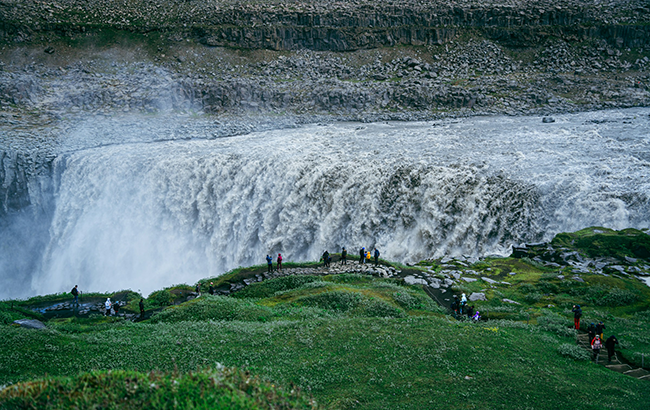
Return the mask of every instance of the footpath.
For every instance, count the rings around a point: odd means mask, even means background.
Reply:
[[[642,368],[633,366],[628,363],[625,363],[620,360],[616,353],[613,357],[611,363],[608,361],[607,354],[607,350],[603,348],[596,362],[596,363],[609,369],[635,378],[650,381],[650,372]],[[578,333],[576,340],[578,345],[586,349],[591,353],[592,351],[591,346],[591,342],[587,333]]]

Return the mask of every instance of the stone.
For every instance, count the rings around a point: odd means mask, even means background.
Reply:
[[[630,257],[626,256],[625,255],[625,260],[629,263],[636,263],[638,259]]]
[[[510,299],[505,298],[501,300],[506,303],[520,305],[520,303]]]
[[[475,278],[461,277],[461,279],[469,283],[477,281],[477,279]]]
[[[467,298],[471,301],[475,301],[479,300],[483,301],[487,301],[487,299],[485,295],[485,293],[480,292],[477,292],[473,293]]]
[[[436,278],[429,278],[428,283],[429,281],[429,286],[434,287],[432,288],[439,289],[441,286],[441,280]]]
[[[45,329],[46,327],[41,321],[34,319],[19,319],[21,320],[16,320],[12,323],[19,325],[24,328],[31,329]]]
[[[482,280],[490,284],[493,284],[498,283],[498,282],[492,279],[485,277],[481,277]]]
[[[577,276],[573,276],[572,279],[577,281],[580,282],[584,283],[585,282],[581,277]]]
[[[417,278],[414,276],[411,275],[404,277],[404,282],[410,285],[420,284],[425,285],[427,285],[428,284],[426,280],[425,279]]]

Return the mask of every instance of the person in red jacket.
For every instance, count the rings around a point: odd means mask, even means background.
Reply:
[[[281,254],[279,253],[278,252],[277,263],[277,270],[280,271],[281,271],[282,267],[282,261],[283,259]]]
[[[594,339],[591,342],[591,346],[594,360],[597,364],[600,351],[602,347],[602,343],[599,335],[596,335]]]

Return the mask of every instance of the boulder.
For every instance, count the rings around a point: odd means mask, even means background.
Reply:
[[[493,284],[498,283],[498,282],[494,280],[487,277],[481,277],[482,280],[490,284]]]
[[[475,278],[461,277],[461,279],[469,283],[477,281],[477,279]]]
[[[479,300],[486,301],[487,299],[485,295],[485,293],[479,292],[475,292],[477,293],[473,293],[467,298],[471,301],[475,301]]]
[[[428,284],[426,280],[412,276],[407,276],[404,278],[404,282],[411,285],[417,284],[421,284],[425,285]]]
[[[38,320],[34,319],[21,319],[19,320],[15,320],[13,323],[21,326],[22,327],[30,329],[45,329],[46,327],[43,323]]]
[[[520,305],[520,303],[513,300],[512,300],[505,298],[501,300],[504,301],[502,302],[513,304]]]

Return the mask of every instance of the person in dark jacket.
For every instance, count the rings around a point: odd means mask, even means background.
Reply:
[[[589,335],[589,340],[593,340],[595,336],[596,332],[596,327],[594,323],[592,323],[587,327],[588,337]]]
[[[380,253],[376,247],[374,250],[374,255],[375,266],[378,266],[378,261],[380,254]]]
[[[198,298],[200,295],[200,283],[197,283],[195,287],[195,292],[197,295]]]
[[[345,247],[343,247],[341,253],[341,264],[345,265],[346,263],[347,265],[347,251]]]
[[[75,285],[73,289],[72,288],[71,293],[74,297],[73,304],[78,304],[78,297],[79,293],[78,289],[78,285]]]
[[[611,363],[611,359],[615,354],[615,345],[619,343],[617,339],[613,334],[612,336],[611,336],[607,339],[605,343],[605,347],[607,348],[608,356],[608,362]]]
[[[602,321],[601,321],[596,325],[595,332],[598,335],[600,335],[601,340],[605,340],[604,339],[603,331],[606,327]]]
[[[329,266],[330,256],[328,251],[326,250],[325,250],[322,256],[323,261],[324,263],[324,267],[328,267]]]
[[[145,314],[145,311],[143,298],[142,297],[139,303],[140,314],[140,318],[143,319]]]
[[[459,306],[459,301],[457,295],[453,295],[453,300],[451,306],[454,318],[458,318],[457,317]]]
[[[580,319],[582,315],[582,309],[581,311],[580,305],[573,305],[573,307],[572,311],[574,314],[574,325],[576,330],[579,330],[580,326]]]
[[[359,252],[360,257],[359,262],[359,264],[364,264],[365,258],[365,247],[362,247]]]
[[[210,295],[214,295],[214,289],[213,282],[210,282],[209,288],[208,291]]]

